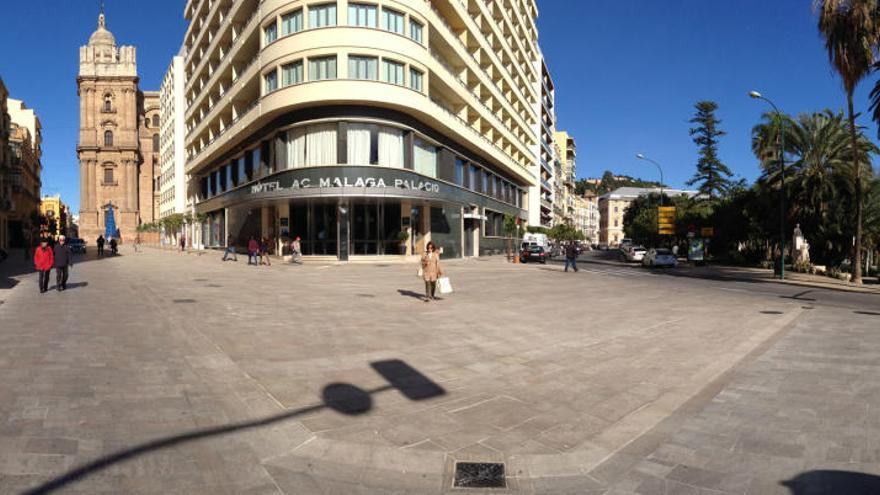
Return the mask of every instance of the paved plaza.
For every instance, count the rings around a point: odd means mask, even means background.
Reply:
[[[690,279],[659,272],[583,264],[580,273],[563,273],[560,264],[515,266],[496,258],[445,263],[456,293],[425,304],[415,265],[310,263],[300,266],[247,267],[246,256],[225,264],[215,252],[201,256],[148,249],[142,253],[82,262],[74,267],[68,292],[38,295],[34,274],[15,275],[0,293],[0,493],[264,494],[519,493],[527,494],[872,493],[839,489],[854,486],[880,487],[872,475],[880,473],[880,296],[817,291],[806,296],[800,287]],[[456,461],[504,463],[506,489],[453,489]]]

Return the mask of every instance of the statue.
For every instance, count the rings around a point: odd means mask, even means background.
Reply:
[[[805,239],[798,223],[793,233],[792,254],[795,262],[810,263],[809,248],[809,244]]]

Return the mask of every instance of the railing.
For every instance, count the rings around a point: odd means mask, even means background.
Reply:
[[[202,124],[211,120],[214,109],[218,107],[221,100],[224,94],[229,92],[228,88],[227,90],[219,96],[217,101],[209,105],[208,109],[203,118],[194,126],[188,131],[185,137],[188,138],[198,129],[203,126]],[[240,72],[240,74],[244,74],[257,62],[257,58],[253,58]],[[238,77],[231,82],[230,88],[238,79]]]
[[[260,102],[260,98],[258,97],[244,109],[240,112],[238,116],[234,119],[221,131],[216,134],[197,152],[191,155],[187,158],[186,163],[188,164],[212,144],[229,131],[237,123],[250,113]]]

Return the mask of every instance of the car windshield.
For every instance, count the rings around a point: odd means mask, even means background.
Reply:
[[[533,246],[529,248],[530,252],[538,253],[543,252],[543,248],[539,246]]]

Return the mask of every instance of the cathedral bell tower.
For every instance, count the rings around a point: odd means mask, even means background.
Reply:
[[[80,235],[86,239],[93,239],[104,232],[108,204],[112,205],[117,226],[123,239],[132,238],[140,219],[139,195],[141,159],[139,136],[139,126],[142,121],[141,96],[138,86],[135,48],[131,46],[117,47],[115,37],[106,27],[106,21],[103,9],[98,18],[98,28],[90,37],[87,45],[80,47],[77,83],[80,102],[80,129],[77,150],[80,167]]]

